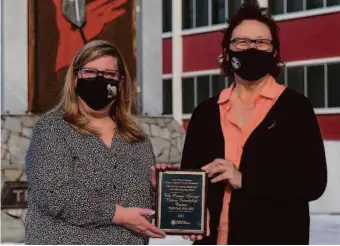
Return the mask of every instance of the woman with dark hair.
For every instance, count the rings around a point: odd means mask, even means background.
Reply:
[[[309,244],[309,202],[318,199],[326,189],[327,175],[324,147],[317,120],[310,102],[303,96],[277,83],[275,79],[279,74],[283,65],[280,56],[280,44],[277,25],[266,8],[260,8],[258,4],[249,3],[241,6],[236,15],[231,18],[228,27],[225,31],[222,46],[221,68],[225,76],[234,76],[234,83],[218,95],[203,102],[196,108],[189,123],[183,152],[182,169],[203,169],[210,179],[208,187],[208,211],[210,215],[209,223],[210,233],[204,237],[191,236],[191,240],[198,240],[194,244]]]

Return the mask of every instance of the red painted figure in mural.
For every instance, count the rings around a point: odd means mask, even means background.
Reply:
[[[124,4],[126,4],[128,0],[94,0],[86,5],[86,24],[83,28],[83,30],[86,40],[90,40],[100,34],[103,29],[105,25],[118,18],[125,14]],[[69,65],[76,53],[83,44],[84,46],[84,42],[78,29],[73,28],[69,22],[65,18],[62,11],[62,0],[53,0],[56,7],[56,20],[59,32],[59,41],[56,62],[56,66],[55,71],[59,71],[60,69]]]

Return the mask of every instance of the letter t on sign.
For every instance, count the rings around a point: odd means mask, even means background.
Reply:
[[[28,187],[27,182],[17,181],[12,182],[8,181],[4,183],[4,185],[3,189],[1,193],[1,209],[23,209],[27,208],[27,203]]]

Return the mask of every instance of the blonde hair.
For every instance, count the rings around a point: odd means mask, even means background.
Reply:
[[[56,107],[52,111],[62,110],[64,118],[74,129],[83,134],[98,134],[95,130],[91,129],[88,121],[84,114],[81,113],[79,106],[79,101],[75,92],[75,81],[77,72],[85,65],[90,62],[104,56],[111,56],[117,59],[118,68],[120,76],[123,80],[122,86],[110,111],[110,115],[116,123],[121,135],[126,141],[131,142],[141,141],[145,138],[145,134],[139,128],[133,117],[133,113],[136,112],[136,86],[135,81],[132,81],[125,62],[120,52],[116,46],[109,42],[102,40],[93,40],[83,46],[78,52],[67,71],[65,82],[60,101]]]

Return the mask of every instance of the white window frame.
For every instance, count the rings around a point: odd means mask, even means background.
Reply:
[[[197,92],[196,88],[197,84],[197,77],[200,76],[210,76],[209,79],[209,89],[210,87],[209,95],[211,98],[212,90],[211,92],[212,84],[211,76],[216,75],[221,75],[221,73],[219,69],[212,69],[210,70],[195,71],[189,72],[185,72],[181,73],[181,78],[194,78],[194,90],[195,88],[194,95],[194,100],[195,106],[197,103]],[[170,73],[168,74],[163,74],[162,79],[162,81],[166,79],[173,79],[172,74]],[[182,114],[182,119],[190,118],[191,114]],[[228,81],[226,77],[225,82],[226,87],[228,85]],[[166,114],[162,116],[172,116],[172,114]]]
[[[332,63],[340,62],[340,55],[339,57],[335,57],[327,58],[316,59],[302,60],[289,62],[285,63],[286,67],[289,67],[304,66],[304,73],[306,73],[306,69],[308,65],[325,65],[327,69],[327,64]],[[207,75],[215,75],[220,74],[220,70],[218,69],[214,69],[212,70],[196,71],[190,72],[186,72],[182,73],[182,78],[194,77],[198,76]],[[314,108],[314,112],[318,115],[333,114],[340,114],[340,107],[336,107],[334,108]],[[328,79],[326,79],[327,73],[326,75],[327,70],[326,71],[325,69],[325,97],[326,97],[328,88],[326,88]],[[183,120],[187,120],[190,119],[192,114],[183,114],[182,117]],[[287,85],[287,69],[284,70],[285,74],[285,85]],[[305,91],[307,90],[308,82],[304,83],[305,87]],[[170,76],[168,75],[164,75],[163,77]],[[304,78],[307,79],[306,75]],[[196,93],[198,92],[193,92]]]
[[[315,16],[328,14],[340,12],[340,6],[325,7],[325,1],[324,3],[324,7],[322,8],[315,9],[302,11],[298,12],[281,14],[273,16],[276,21],[281,21],[288,20],[297,19]],[[200,27],[196,27],[189,29],[185,29],[180,32],[182,36],[198,34],[205,33],[220,31],[227,27],[227,23],[220,23],[222,24],[207,25],[209,26]],[[172,32],[166,32],[161,35],[163,39],[172,37]],[[261,6],[268,6],[268,0],[261,0],[263,1],[259,1]],[[228,10],[228,6],[226,3],[226,16],[227,18]],[[306,5],[304,2],[304,7],[305,9]],[[185,1],[183,0],[176,0],[179,1]],[[172,12],[172,16],[173,18],[173,14]],[[210,12],[210,16],[212,16],[211,14]]]
[[[305,84],[304,82],[305,90],[304,88],[305,94],[304,92],[305,96],[307,91],[308,85],[308,79],[306,75],[307,71],[307,66],[314,65],[324,65],[325,93],[325,104],[327,107],[328,101],[326,102],[328,95],[328,87],[327,89],[328,83],[327,68],[327,64],[340,62],[340,56],[338,57],[326,58],[316,59],[304,60],[289,62],[285,63],[286,67],[292,67],[303,66],[304,68],[304,74]],[[314,108],[315,113],[318,114],[340,114],[340,107],[329,108],[325,107],[326,108]],[[287,69],[284,70],[285,74],[285,85],[287,85]]]
[[[306,7],[306,1],[308,0],[304,0],[303,5],[303,10],[289,13],[287,13],[287,2],[288,1],[284,0],[284,13],[280,14],[274,15],[274,19],[277,21],[281,21],[286,20],[295,19],[308,17],[320,15],[335,13],[340,11],[340,6],[337,6],[327,7],[327,0],[323,0],[323,7],[307,10]]]
[[[182,29],[182,35],[188,35],[192,34],[209,32],[213,31],[217,31],[222,29],[226,27],[226,23],[214,24],[212,24],[212,1],[215,1],[213,0],[205,0],[208,1],[208,26],[196,27],[196,0],[193,0],[193,27],[189,29]],[[172,32],[164,32],[162,36],[164,38],[168,38],[172,36]],[[229,0],[225,0],[225,6],[226,11],[225,16],[226,18],[228,13],[227,10],[227,1]],[[243,4],[244,1],[245,0],[241,0]],[[184,1],[186,0],[181,0]]]
[[[217,75],[221,75],[221,73],[219,69],[213,69],[209,70],[198,71],[188,72],[183,72],[182,75],[182,79],[185,78],[194,78],[194,102],[195,108],[197,105],[197,77],[202,76],[209,76],[209,97],[211,97],[212,91],[212,76]],[[182,114],[182,119],[190,119],[191,115],[192,114]],[[228,80],[229,79],[225,78],[225,87],[229,86],[228,85]]]

